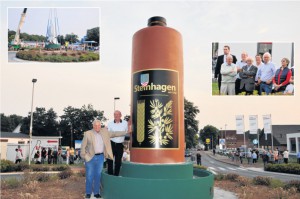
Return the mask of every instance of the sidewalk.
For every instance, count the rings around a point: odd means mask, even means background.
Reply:
[[[283,173],[277,172],[265,171],[263,165],[263,163],[259,162],[255,164],[248,164],[247,161],[247,159],[243,159],[245,160],[241,165],[239,161],[237,162],[232,162],[232,160],[228,158],[230,157],[220,155],[218,154],[213,155],[213,153],[209,151],[205,151],[206,154],[213,159],[224,163],[229,164],[233,166],[240,167],[244,168],[250,171],[261,172],[273,174],[279,175],[290,176],[296,177],[294,176],[300,176],[296,174]]]
[[[254,164],[252,164],[252,161],[249,165],[247,158],[244,158],[243,160],[243,164],[240,163],[240,160],[236,160],[232,161],[232,159],[227,156],[220,155],[216,153],[214,156],[213,153],[209,151],[205,151],[206,154],[210,157],[217,160],[222,162],[225,163],[238,167],[251,168],[259,168],[263,169],[263,164],[262,162],[258,162]]]

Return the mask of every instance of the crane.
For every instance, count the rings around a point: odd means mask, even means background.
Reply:
[[[27,10],[27,8],[24,8],[24,9],[21,15],[20,21],[18,27],[16,31],[16,34],[13,41],[12,40],[11,44],[13,48],[18,50],[21,46],[20,33],[22,27],[25,21],[26,14]]]

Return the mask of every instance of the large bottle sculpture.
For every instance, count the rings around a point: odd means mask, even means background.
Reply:
[[[131,111],[133,128],[131,150],[130,158],[131,162],[142,163],[177,163],[184,162],[184,150],[185,146],[184,125],[184,108],[183,85],[183,55],[181,34],[173,28],[166,27],[166,20],[162,17],[153,17],[148,20],[148,27],[140,30],[134,34],[133,38],[132,59],[132,102]]]

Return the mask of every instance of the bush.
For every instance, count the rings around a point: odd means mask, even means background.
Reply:
[[[289,189],[293,187],[297,189],[298,192],[300,192],[300,180],[293,180],[288,182],[287,182],[285,186],[284,187],[285,189]]]
[[[225,176],[225,180],[233,181],[237,181],[237,180],[239,176],[238,174],[234,173],[229,173]]]
[[[40,182],[46,182],[50,180],[50,175],[49,174],[41,173],[37,173],[36,178],[37,181]]]
[[[9,179],[1,180],[1,189],[5,189],[5,188],[9,189],[13,189],[17,188],[22,185],[21,181],[17,180],[19,179],[13,178],[7,178]]]
[[[32,171],[49,171],[50,169],[50,167],[39,165],[32,165],[31,167]]]
[[[60,179],[64,179],[68,178],[73,175],[73,172],[70,170],[66,170],[61,172],[58,174],[58,175]]]
[[[220,181],[225,179],[225,175],[223,174],[218,174],[214,176],[214,178],[216,181]]]
[[[1,163],[1,172],[6,172],[15,171],[16,167],[16,164],[14,162],[7,160],[2,159],[0,165]]]
[[[61,171],[70,170],[70,167],[67,165],[59,165],[61,166],[56,166],[52,167],[52,171]]]
[[[20,162],[20,163],[15,165],[15,171],[23,171],[30,168],[30,167],[27,162]]]
[[[258,177],[254,177],[253,180],[253,184],[256,185],[270,186],[271,184],[271,179],[272,178],[268,177],[256,176]]]
[[[242,187],[246,186],[249,186],[251,184],[251,180],[250,179],[245,177],[239,176],[237,179],[237,181],[239,185],[240,186],[244,186]]]
[[[265,168],[266,171],[278,172],[287,173],[296,174],[300,175],[300,164],[295,163],[292,163],[288,164],[267,164]]]

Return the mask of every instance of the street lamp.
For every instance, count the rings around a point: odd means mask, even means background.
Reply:
[[[115,97],[114,100],[114,112],[115,110],[116,104],[116,100],[120,100],[120,98],[119,97]]]
[[[33,116],[33,107],[34,91],[34,85],[37,81],[37,79],[32,79],[33,86],[32,89],[32,98],[31,109],[31,113],[30,126],[30,130],[29,134],[30,138],[29,143],[29,156],[28,161],[30,162],[28,162],[30,166],[31,160],[31,148],[32,136],[32,132]]]
[[[68,124],[70,125],[71,137],[71,142],[70,147],[74,146],[73,145],[73,126],[71,122]]]
[[[225,124],[225,149],[227,149],[226,144],[227,146],[226,134],[226,130],[227,124]]]

